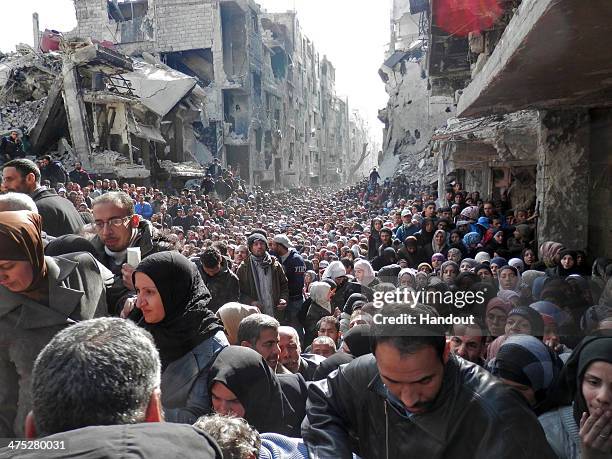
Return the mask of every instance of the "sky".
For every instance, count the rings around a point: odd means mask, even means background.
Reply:
[[[268,12],[282,12],[295,9],[303,32],[312,40],[321,55],[325,54],[336,68],[336,91],[339,96],[348,98],[351,109],[358,109],[369,125],[371,135],[381,144],[383,124],[377,118],[378,109],[385,107],[388,99],[384,89],[384,85],[377,72],[384,59],[384,55],[389,39],[389,31],[391,0],[255,0]],[[0,51],[13,51],[19,42],[33,44],[32,14],[38,11],[41,31],[47,28],[63,31],[71,30],[77,24],[72,0],[19,0],[18,7],[12,9],[10,20],[5,20],[0,28]]]

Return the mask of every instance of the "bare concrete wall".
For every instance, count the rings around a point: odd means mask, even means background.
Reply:
[[[612,168],[612,109],[599,109],[590,111],[591,123],[590,186],[589,191],[589,248],[591,257],[600,256],[612,257],[612,208],[610,204],[612,200],[611,186]]]
[[[589,204],[589,150],[590,142],[588,113],[584,111],[549,111],[540,113],[540,124],[536,189],[536,197],[539,204],[540,218],[538,224],[538,244],[551,240],[563,243],[566,247],[576,249],[586,249],[588,244]]]

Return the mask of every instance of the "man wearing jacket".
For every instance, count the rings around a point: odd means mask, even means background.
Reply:
[[[285,311],[289,297],[288,281],[280,262],[269,254],[266,235],[259,232],[253,232],[247,240],[250,256],[241,264],[236,273],[239,279],[240,293],[240,302],[251,305],[258,306],[261,311],[283,322],[285,317]]]
[[[443,325],[432,325],[439,317],[433,309],[419,305],[411,308],[401,304],[388,304],[374,318],[371,337],[372,354],[362,356],[328,376],[326,380],[310,383],[307,416],[302,425],[302,435],[313,457],[351,458],[353,451],[362,457],[373,458],[422,457],[433,458],[550,458],[555,457],[534,414],[517,392],[508,389],[485,370],[447,352]]]
[[[69,200],[59,196],[54,190],[41,186],[41,173],[36,164],[27,159],[16,159],[5,163],[2,172],[2,190],[27,194],[35,201],[39,213],[42,217],[42,229],[50,236],[57,237],[68,234],[78,234],[83,226],[83,219]]]
[[[212,297],[207,306],[212,312],[217,312],[220,307],[227,303],[239,301],[239,282],[238,278],[228,267],[229,262],[215,247],[209,247],[198,257],[194,257],[192,260],[196,265]]]
[[[160,238],[149,221],[140,219],[134,211],[134,204],[131,198],[125,192],[109,192],[93,200],[92,212],[97,235],[91,241],[98,253],[100,261],[114,274],[114,282],[111,288],[107,288],[107,299],[109,312],[113,315],[120,315],[127,298],[135,292],[132,281],[132,273],[136,266],[127,265],[127,247],[139,247],[142,259],[151,254],[165,249],[160,245]]]
[[[304,300],[303,295],[304,279],[304,275],[306,271],[306,266],[302,257],[293,247],[287,236],[283,234],[274,235],[272,246],[273,252],[281,262],[288,281],[289,298],[286,310],[286,324],[294,328],[298,331],[299,336],[303,337],[303,328],[298,319],[298,316]]]

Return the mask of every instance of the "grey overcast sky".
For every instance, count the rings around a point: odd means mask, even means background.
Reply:
[[[326,54],[336,68],[336,89],[339,96],[348,96],[351,108],[358,109],[367,121],[373,136],[380,143],[382,139],[382,125],[377,119],[377,110],[386,105],[387,97],[377,71],[384,59],[384,54],[389,38],[389,31],[391,0],[255,0],[268,12],[282,12],[294,9],[298,11],[298,19],[304,33],[312,39],[321,55]],[[5,20],[0,28],[0,51],[13,51],[19,42],[33,44],[32,14],[38,11],[41,31],[47,28],[63,31],[71,30],[77,24],[72,0],[20,0],[11,7],[11,18]]]

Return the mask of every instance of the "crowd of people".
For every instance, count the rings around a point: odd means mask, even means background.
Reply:
[[[277,193],[250,188],[215,161],[200,185],[178,190],[153,188],[107,179],[93,180],[78,162],[70,173],[50,174],[51,158],[36,163],[19,157],[3,164],[0,208],[0,437],[26,437],[69,446],[71,457],[101,457],[110,447],[119,454],[138,449],[146,457],[167,457],[168,451],[187,457],[254,458],[258,457],[393,458],[414,455],[436,458],[523,457],[600,458],[612,455],[612,260],[566,246],[563,241],[536,242],[537,211],[511,208],[506,199],[488,200],[454,182],[442,198],[401,176],[382,180],[375,170],[368,179],[343,189],[303,188]],[[0,451],[0,457],[36,457],[9,447]],[[56,450],[44,457],[66,457],[69,452]]]

